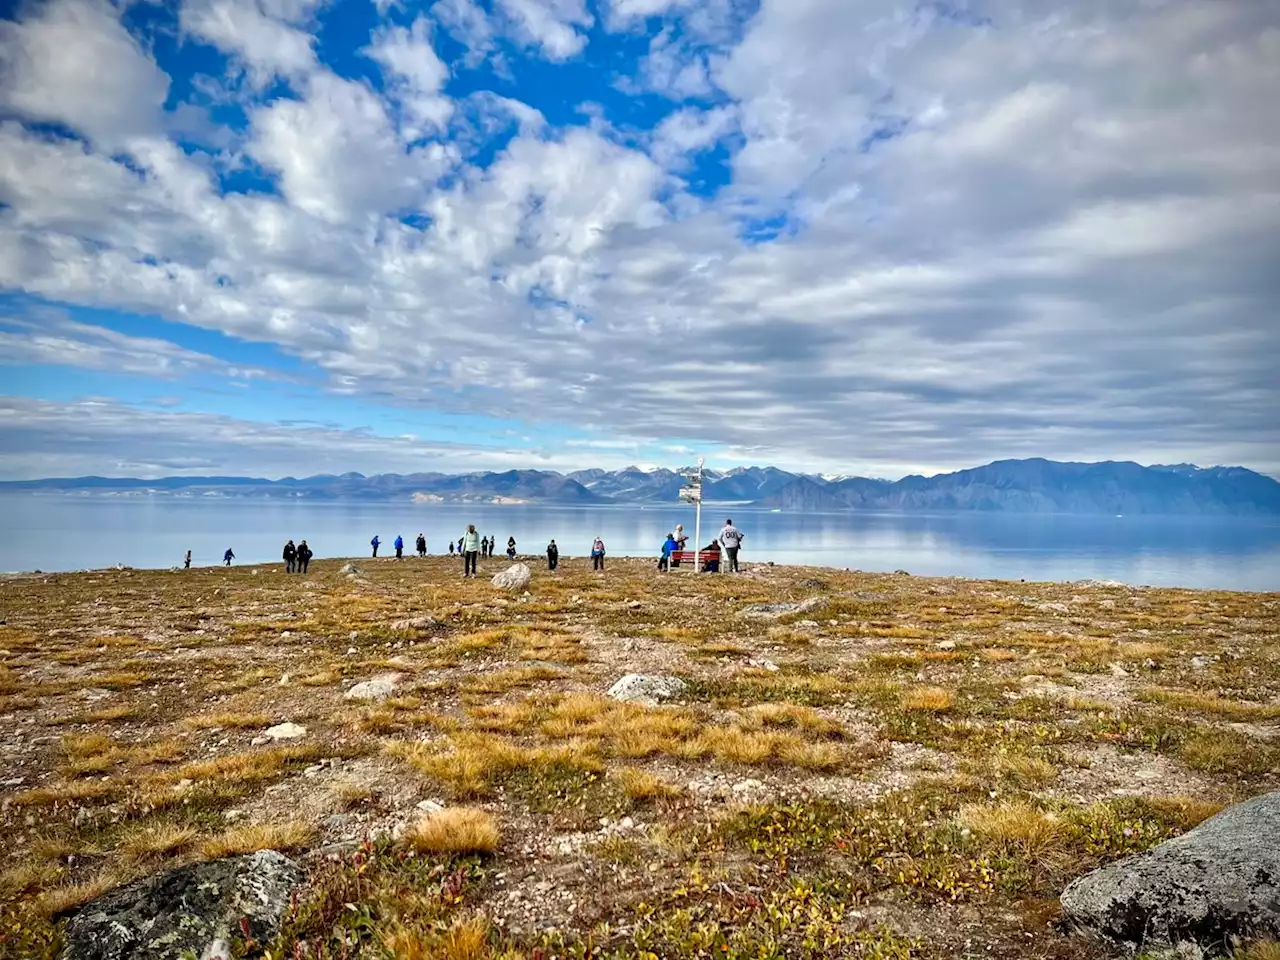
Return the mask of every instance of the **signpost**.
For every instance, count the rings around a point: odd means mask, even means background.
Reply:
[[[695,573],[700,572],[701,537],[700,530],[702,491],[702,477],[704,458],[698,457],[697,471],[687,476],[689,484],[679,490],[679,496],[682,501],[694,503],[696,511],[695,528],[695,562],[694,567]]]

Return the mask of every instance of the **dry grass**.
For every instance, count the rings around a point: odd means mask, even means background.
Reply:
[[[625,796],[631,801],[639,803],[678,796],[682,792],[679,788],[660,777],[638,768],[626,767],[617,770],[614,775]]]
[[[953,691],[938,687],[921,687],[905,691],[900,697],[900,705],[903,710],[911,712],[936,713],[942,713],[951,710],[955,704],[956,697]]]
[[[251,729],[264,728],[271,725],[273,721],[270,715],[262,713],[236,712],[220,712],[216,713],[202,714],[186,718],[181,723],[187,729],[198,730],[227,729]]]
[[[957,819],[960,824],[994,846],[1030,858],[1042,856],[1056,847],[1062,838],[1062,824],[1053,816],[1023,802],[1011,802],[992,806],[967,806],[961,809]]]
[[[126,859],[138,860],[150,857],[160,857],[169,856],[192,847],[198,835],[198,831],[189,825],[174,823],[159,823],[144,826],[140,825],[133,828],[122,836],[117,852]]]
[[[499,830],[492,816],[480,809],[469,807],[452,807],[422,818],[410,826],[403,835],[402,842],[417,853],[458,855],[477,854],[494,854],[499,842]]]
[[[51,807],[61,804],[73,804],[84,803],[103,799],[116,793],[117,788],[110,784],[101,782],[78,782],[74,781],[46,787],[33,789],[16,794],[11,799],[12,804],[17,808],[30,807],[36,808]]]
[[[1280,941],[1270,940],[1263,940],[1251,943],[1240,948],[1233,952],[1231,960],[1280,960]]]
[[[1140,693],[1138,698],[1147,702],[1157,703],[1178,710],[1207,714],[1241,722],[1264,722],[1280,718],[1280,706],[1245,703],[1211,694],[1156,688],[1151,688]]]
[[[35,904],[38,912],[47,917],[57,917],[70,912],[86,903],[99,897],[128,880],[129,876],[110,866],[87,879],[76,883],[51,888],[40,894],[36,899]]]
[[[519,771],[600,773],[605,767],[595,742],[575,740],[556,746],[527,748],[500,736],[464,731],[440,741],[429,743],[389,742],[385,748],[390,755],[403,759],[416,769],[446,787],[457,797],[485,796],[497,780]]]
[[[239,783],[255,783],[274,778],[291,764],[314,760],[324,755],[324,748],[317,745],[278,747],[238,754],[233,754],[209,760],[189,762],[163,775],[167,781],[172,782],[188,779],[193,781],[216,780],[227,780]]]
[[[301,821],[247,825],[230,829],[201,843],[198,848],[200,855],[208,859],[215,859],[265,850],[286,851],[306,847],[313,839],[316,833],[314,825]]]

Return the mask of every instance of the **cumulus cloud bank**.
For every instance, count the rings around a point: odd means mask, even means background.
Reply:
[[[607,445],[694,444],[784,466],[888,474],[949,468],[1006,456],[1240,463],[1279,473],[1280,115],[1280,6],[1264,3],[973,0],[967,3],[821,0],[520,0],[372,3],[358,16],[312,0],[186,0],[174,10],[83,0],[47,0],[0,22],[0,282],[12,299],[0,343],[7,364],[74,367],[160,381],[171,394],[189,373],[281,385],[325,398],[506,422],[534,435],[520,450],[379,438],[411,460],[508,467],[532,449],[556,467],[599,463]],[[147,412],[125,396],[79,405],[28,380],[4,405],[0,470],[8,474],[112,472],[115,464],[193,463],[259,474],[260,434],[294,450],[290,472],[367,468],[365,434],[340,431],[326,440],[297,426],[229,416],[189,394],[151,438],[132,432]],[[118,317],[152,318],[268,348],[290,366],[225,359],[167,341],[160,332],[111,329]],[[183,430],[219,437],[204,453],[184,450]],[[65,440],[68,417],[92,440]],[[583,434],[573,444],[549,439],[561,429]]]

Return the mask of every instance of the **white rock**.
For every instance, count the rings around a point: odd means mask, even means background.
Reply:
[[[394,622],[390,625],[390,629],[394,631],[410,631],[425,630],[430,628],[437,623],[433,618],[426,616],[420,616],[411,618],[399,620]]]
[[[273,740],[283,740],[296,739],[305,736],[307,732],[305,727],[290,722],[286,722],[271,727],[264,731],[264,735]]]
[[[619,679],[608,691],[607,695],[615,700],[652,705],[661,700],[677,696],[686,689],[686,684],[677,677],[654,675],[628,674]]]
[[[944,640],[937,643],[936,645],[939,650],[948,651],[954,650],[956,647],[956,642],[953,640]]]
[[[354,655],[358,654],[357,648],[353,647],[349,647],[347,651],[346,650],[347,655]]]
[[[780,669],[778,665],[770,660],[762,658],[753,658],[748,661],[749,665],[771,672],[775,672]]]
[[[231,949],[228,941],[221,939],[215,939],[208,944],[201,954],[199,960],[231,960]]]
[[[432,799],[424,799],[416,804],[416,809],[429,813],[437,813],[445,809],[444,805]]]
[[[344,575],[358,575],[360,572],[359,568],[353,563],[348,562],[340,569],[340,573]]]
[[[532,575],[529,567],[521,563],[515,563],[493,577],[492,584],[497,587],[511,591],[522,590],[530,583]]]
[[[281,677],[277,684],[280,686],[288,686],[291,678],[289,673],[285,672]]]
[[[260,746],[272,742],[270,738],[266,736],[256,736],[250,742],[252,746]]]
[[[403,675],[398,673],[388,673],[360,683],[351,688],[345,695],[346,700],[381,700],[390,695],[399,683]]]

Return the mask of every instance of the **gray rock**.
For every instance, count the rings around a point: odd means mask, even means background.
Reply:
[[[428,630],[436,625],[435,619],[427,616],[420,616],[392,622],[390,629],[394,631],[423,631]]]
[[[388,673],[357,684],[347,691],[345,698],[351,700],[362,700],[367,701],[384,699],[390,695],[398,685],[403,676],[398,673]]]
[[[305,727],[291,722],[286,722],[270,727],[264,731],[264,736],[272,740],[285,740],[301,738],[306,735],[307,731]]]
[[[827,598],[819,597],[812,597],[802,602],[796,603],[754,603],[743,608],[738,614],[743,617],[759,619],[776,619],[787,614],[807,612],[825,603]]]
[[[303,871],[289,859],[271,850],[249,855],[187,865],[117,889],[82,907],[68,919],[60,960],[170,960],[185,954],[209,958],[227,955],[230,940],[241,937],[242,919],[255,941],[266,942],[278,933],[292,893],[303,881]]]
[[[346,562],[340,569],[340,573],[344,575],[350,575],[357,576],[361,573],[359,569],[353,562]]]
[[[1230,807],[1186,834],[1089,874],[1071,883],[1060,897],[1065,923],[1135,949],[1195,946],[1209,956],[1228,955],[1232,938],[1280,936],[1280,817],[1279,790]]]
[[[669,676],[629,674],[619,679],[608,691],[607,695],[616,700],[655,706],[659,701],[677,696],[686,689],[686,684],[678,678]]]
[[[531,569],[523,563],[515,563],[493,577],[492,581],[493,585],[510,591],[523,590],[531,582]]]

